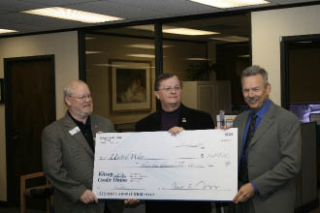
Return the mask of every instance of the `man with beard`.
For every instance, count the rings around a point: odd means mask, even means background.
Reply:
[[[295,177],[299,171],[300,167],[301,144],[300,131],[300,123],[296,116],[290,112],[274,104],[269,98],[271,86],[268,82],[267,72],[262,68],[258,66],[251,66],[244,70],[241,77],[242,85],[242,91],[245,101],[251,110],[239,114],[234,122],[234,127],[238,127],[239,171],[238,182],[239,190],[233,200],[234,204],[232,208],[234,212],[251,213],[277,213],[294,212],[295,190]]]
[[[94,137],[97,132],[114,132],[113,124],[109,120],[92,113],[93,107],[91,94],[87,84],[82,81],[75,80],[68,83],[64,89],[64,100],[68,110],[65,116],[59,120],[52,123],[43,130],[42,139],[42,151],[43,169],[46,176],[54,188],[54,211],[58,213],[103,213],[105,210],[105,201],[99,201],[96,196],[91,190],[93,177],[94,155],[95,142]],[[118,213],[123,211],[122,201],[106,201],[106,212]]]

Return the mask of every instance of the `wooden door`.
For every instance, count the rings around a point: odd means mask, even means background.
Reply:
[[[5,59],[5,65],[6,117],[6,145],[7,167],[7,196],[10,203],[18,204],[19,200],[19,183],[20,175],[40,171],[42,170],[41,157],[41,132],[44,127],[55,120],[55,89],[54,66],[54,56],[41,56],[37,57],[15,58]]]

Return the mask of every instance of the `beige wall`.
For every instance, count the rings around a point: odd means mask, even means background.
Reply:
[[[66,82],[72,79],[78,79],[79,68],[78,67],[78,49],[77,32],[74,31],[70,32],[47,34],[41,35],[7,38],[0,39],[0,78],[4,78],[4,66],[3,61],[4,58],[32,56],[49,55],[54,55],[55,59],[55,72],[56,94],[56,114],[58,119],[64,115],[64,108],[62,92],[63,87]],[[0,104],[0,201],[6,201],[6,192],[7,188],[6,173],[6,167],[5,124],[5,106]]]
[[[292,36],[312,34],[320,34],[320,4],[315,6],[310,6],[284,9],[280,9],[258,12],[253,12],[251,16],[252,28],[252,63],[264,67],[269,73],[269,78],[272,86],[271,97],[272,100],[279,104],[281,103],[280,61],[280,41],[283,36]]]

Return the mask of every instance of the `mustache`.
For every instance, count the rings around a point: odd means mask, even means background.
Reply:
[[[248,97],[244,100],[246,100],[246,102],[255,102],[259,100],[259,97]]]

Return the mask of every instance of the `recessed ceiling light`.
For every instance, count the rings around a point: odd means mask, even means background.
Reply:
[[[102,51],[85,51],[85,54],[98,54],[102,53]]]
[[[302,44],[311,44],[313,42],[311,40],[308,40],[304,41],[299,41],[295,43]]]
[[[140,44],[131,44],[126,46],[132,48],[145,49],[154,49],[154,44],[150,44],[142,43]]]
[[[18,32],[18,31],[6,29],[0,29],[0,34],[9,33]]]
[[[91,36],[87,36],[86,35],[85,40],[93,40],[97,38],[92,36]]]
[[[221,8],[232,8],[236,7],[251,6],[256,5],[267,4],[271,2],[264,0],[188,0],[190,1],[198,3],[203,4],[214,7]]]
[[[212,37],[211,39],[220,41],[231,42],[248,42],[249,40],[249,38],[248,37],[236,36],[227,36],[223,37]]]
[[[240,55],[237,57],[242,58],[248,58],[252,57],[248,54],[244,54],[246,55]]]
[[[170,29],[163,29],[163,32],[166,33],[175,34],[184,35],[195,36],[208,35],[219,34],[218,32],[208,31],[198,30],[187,28],[172,28]]]
[[[59,7],[49,7],[51,8],[46,8],[30,10],[22,11],[22,13],[24,13],[36,15],[45,16],[62,19],[77,21],[85,23],[99,23],[113,21],[122,20],[123,18],[116,17],[112,16],[110,16],[94,13],[77,10]]]
[[[207,61],[210,59],[204,58],[198,58],[194,57],[196,58],[186,58],[186,60],[195,61]]]
[[[131,44],[126,46],[132,48],[145,49],[155,49],[155,45],[153,44],[139,43],[141,44]],[[164,45],[161,47],[165,48],[172,47],[172,45]]]
[[[143,30],[150,31],[154,31],[154,25],[137,25],[133,26],[129,26],[128,28],[130,29]]]
[[[94,66],[103,67],[109,67],[122,68],[126,68],[129,66],[125,65],[110,64],[93,64]],[[155,67],[153,66],[150,67],[139,67],[141,68],[150,69],[148,68],[155,69]]]
[[[147,58],[155,58],[155,55],[149,54],[127,54],[127,56],[132,57]]]
[[[221,34],[218,32],[208,31],[192,29],[190,28],[179,28],[171,26],[165,25],[163,25],[162,29],[163,33],[177,34],[182,35],[197,36],[206,35]],[[154,31],[154,26],[152,25],[140,25],[136,26],[132,26],[128,28],[134,29],[152,31]]]

